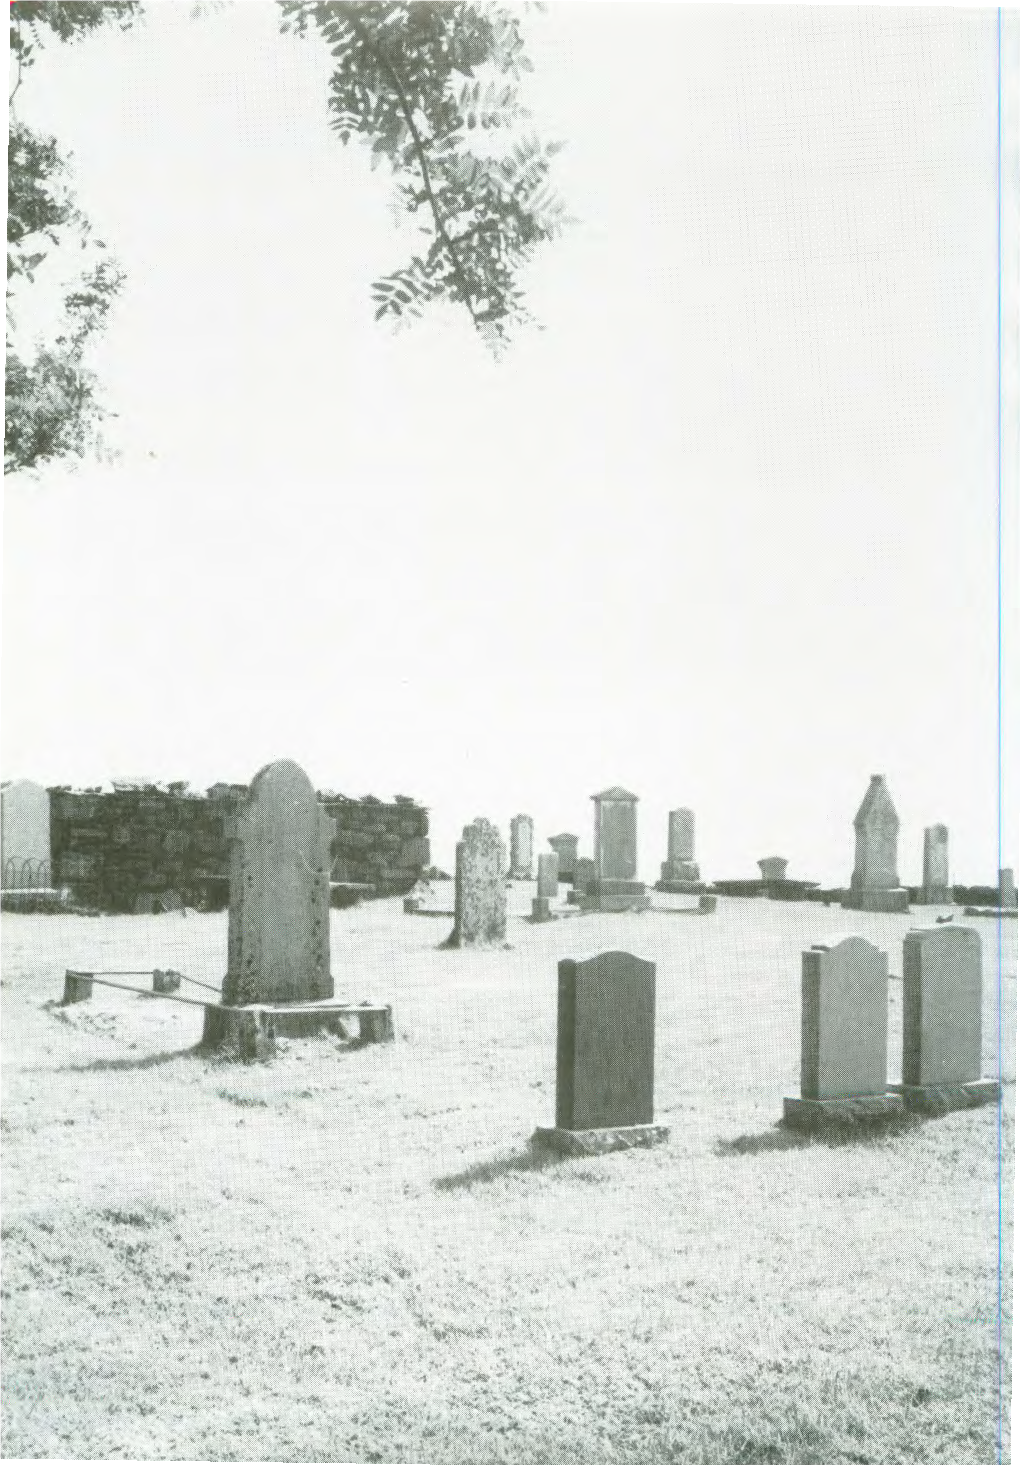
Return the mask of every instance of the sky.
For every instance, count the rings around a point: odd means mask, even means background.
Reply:
[[[18,110],[73,151],[77,195],[129,278],[96,360],[111,407],[114,462],[14,476],[5,481],[0,736],[3,776],[91,786],[121,776],[247,781],[272,758],[296,758],[317,785],[353,796],[411,794],[431,808],[433,858],[452,870],[454,840],[470,819],[533,815],[537,839],[572,830],[591,854],[593,792],[618,783],[638,794],[640,876],[652,882],[666,856],[668,809],[692,807],[705,877],[751,878],[762,855],[786,855],[791,876],[845,884],[853,867],[853,818],[873,773],[885,772],[900,818],[900,879],[919,884],[924,826],[948,824],[953,879],[989,883],[1000,864],[1018,866],[1015,760],[1004,756],[999,854],[999,614],[1002,607],[1002,747],[1016,745],[1017,271],[1017,15],[1003,17],[1003,586],[999,588],[997,46],[994,11],[563,3],[527,17],[535,130],[566,141],[554,174],[576,223],[528,271],[528,301],[543,327],[522,332],[499,364],[452,309],[396,334],[372,320],[370,281],[409,256],[415,240],[393,214],[389,179],[327,128],[328,55],[320,40],[279,36],[275,6],[255,0],[194,20],[182,0],[156,0],[139,27],[48,50],[22,82]],[[47,293],[65,262],[54,260],[50,281],[17,307],[25,336],[45,324]]]

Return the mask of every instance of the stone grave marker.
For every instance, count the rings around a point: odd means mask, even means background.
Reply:
[[[952,893],[949,881],[948,846],[948,830],[945,825],[937,824],[924,829],[922,891],[923,904],[952,904]]]
[[[1015,909],[1017,905],[1017,889],[1014,878],[1014,872],[1012,868],[1006,867],[999,870],[998,884],[999,888],[999,907],[1004,910]]]
[[[483,817],[464,827],[463,836],[456,849],[455,924],[446,945],[451,948],[504,944],[506,935],[506,886],[507,864],[506,850],[497,828]]]
[[[693,811],[687,808],[679,808],[670,811],[668,819],[668,840],[667,859],[661,866],[661,877],[657,888],[670,893],[698,893],[691,888],[700,885],[700,871],[695,859],[695,817]]]
[[[788,864],[788,860],[782,857],[773,856],[763,858],[757,861],[761,874],[762,881],[766,883],[781,882],[786,879],[786,871]]]
[[[810,1129],[826,1122],[865,1120],[887,1115],[903,1107],[900,1098],[887,1092],[888,957],[864,938],[853,935],[818,943],[802,953],[801,1003],[801,1098],[784,1098],[784,1121],[791,1126]]]
[[[595,865],[594,860],[584,857],[578,857],[575,866],[572,889],[567,893],[567,902],[576,906],[588,890],[595,878]]]
[[[329,914],[330,850],[333,822],[319,805],[311,781],[297,764],[283,759],[264,768],[255,776],[248,798],[238,812],[230,843],[230,902],[228,928],[228,969],[223,989],[224,1005],[314,1002],[332,997]]]
[[[877,774],[871,777],[869,787],[854,820],[855,840],[855,862],[846,904],[847,908],[873,911],[906,913],[909,909],[909,894],[900,884],[897,868],[897,856],[899,820],[883,775]]]
[[[548,839],[549,844],[558,856],[559,879],[564,881],[573,879],[577,858],[578,836],[568,833],[562,833]]]
[[[532,903],[532,920],[537,921],[551,920],[550,902],[558,897],[558,855],[554,852],[540,853],[538,860],[537,894]]]
[[[565,959],[558,965],[556,1092],[556,1125],[536,1130],[535,1141],[567,1153],[590,1154],[659,1143],[668,1138],[668,1128],[654,1122],[655,964],[623,952],[612,950],[583,961]]]
[[[594,854],[595,876],[579,903],[582,909],[603,911],[645,910],[651,905],[644,883],[636,879],[637,859],[636,808],[638,797],[617,785],[592,796],[595,805],[594,826]]]
[[[982,953],[979,933],[967,927],[947,925],[908,932],[903,945],[903,1047],[902,1084],[896,1087],[909,1109],[940,1112],[998,1100],[1000,1089],[997,1080],[981,1079],[981,1051]]]
[[[534,827],[532,818],[525,814],[518,814],[511,821],[510,864],[510,878],[516,880],[530,880],[532,876]]]

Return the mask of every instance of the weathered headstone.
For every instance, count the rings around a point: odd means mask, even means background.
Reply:
[[[334,996],[330,965],[329,892],[329,852],[333,822],[320,807],[308,776],[294,763],[284,759],[262,769],[252,783],[248,799],[238,812],[230,846],[230,904],[228,928],[228,969],[223,989],[224,1005],[321,1001]]]
[[[1017,908],[1017,889],[1014,878],[1013,868],[1007,867],[999,870],[998,884],[999,888],[999,907],[1006,910]]]
[[[537,895],[554,900],[558,894],[558,855],[554,852],[540,854],[538,858],[538,868]]]
[[[896,1087],[909,1109],[943,1111],[997,1100],[1000,1092],[997,1080],[981,1080],[981,1051],[982,953],[979,933],[967,927],[948,925],[907,932],[903,946],[903,1047],[902,1084]]]
[[[637,866],[636,808],[638,797],[620,787],[613,787],[591,797],[595,805],[594,824],[594,853],[595,875],[580,903],[583,909],[604,911],[645,910],[650,904],[645,885],[636,879]]]
[[[786,871],[788,864],[788,860],[781,857],[772,856],[757,860],[763,882],[768,883],[780,882],[786,880]]]
[[[516,880],[530,880],[532,876],[533,852],[533,837],[534,827],[532,818],[525,814],[518,814],[511,821],[510,878]]]
[[[687,808],[670,810],[668,822],[668,846],[667,859],[661,866],[660,889],[677,893],[684,893],[700,882],[700,871],[695,859],[695,817],[693,811]]]
[[[909,894],[900,884],[897,869],[897,853],[899,820],[883,775],[876,774],[871,777],[869,787],[854,820],[855,838],[855,863],[846,904],[848,908],[887,912],[906,912],[909,908]]]
[[[948,830],[945,825],[937,824],[924,829],[922,895],[924,904],[952,904],[952,893],[949,881],[948,842]]]
[[[567,896],[568,903],[577,905],[582,897],[586,894],[596,875],[594,860],[584,857],[578,857],[575,866],[573,878],[573,886]]]
[[[668,1128],[654,1123],[655,964],[622,952],[605,952],[586,961],[562,960],[558,968],[556,1102],[556,1128],[536,1130],[535,1140],[568,1153],[589,1154],[662,1142],[668,1137]]]
[[[577,858],[578,836],[567,833],[562,833],[548,838],[548,843],[557,854],[559,862],[559,879],[564,880],[569,880],[573,878]]]
[[[888,959],[885,953],[860,936],[848,936],[816,944],[802,954],[801,1097],[784,1099],[784,1120],[795,1127],[810,1128],[826,1122],[866,1119],[889,1114],[902,1107],[901,1099],[887,1093]]]
[[[456,849],[455,925],[446,945],[452,948],[504,944],[506,935],[506,886],[507,864],[506,850],[497,828],[483,817],[464,827],[463,836]]]
[[[555,852],[539,853],[538,864],[537,894],[532,902],[532,920],[538,922],[551,919],[550,901],[558,898],[558,857]]]
[[[50,831],[50,797],[47,789],[29,780],[15,780],[0,788],[0,871],[3,889],[34,889],[50,885],[51,838]]]

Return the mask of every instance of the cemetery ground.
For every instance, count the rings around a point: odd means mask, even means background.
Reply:
[[[854,914],[815,905],[720,898],[716,914],[587,915],[536,926],[525,921],[534,885],[510,891],[509,950],[438,950],[451,922],[403,915],[399,899],[331,913],[337,997],[393,1002],[396,1042],[358,1047],[333,1037],[284,1040],[274,1061],[244,1067],[197,1052],[202,1010],[96,987],[90,1002],[61,1008],[64,969],[172,968],[218,986],[226,967],[226,915],[133,917],[3,916],[4,1457],[422,1462],[446,1465],[691,1462],[695,1465],[972,1465],[995,1460],[999,1418],[1008,1459],[1017,924],[978,920],[984,955],[983,1073],[1005,1077],[1001,1118],[995,1106],[902,1122],[876,1135],[841,1141],[797,1136],[777,1126],[784,1096],[799,1093],[800,953],[814,941],[853,930],[890,953],[890,1082],[900,1077],[902,936],[938,913]],[[554,1121],[557,959],[621,948],[657,963],[656,1119],[672,1127],[667,1145],[584,1160],[531,1151],[531,1132]]]

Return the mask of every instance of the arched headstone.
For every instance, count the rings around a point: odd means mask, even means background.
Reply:
[[[230,903],[228,933],[228,970],[223,990],[223,1003],[233,1005],[319,1001],[334,996],[330,964],[329,901],[331,820],[318,803],[311,781],[297,764],[284,759],[260,770],[230,832]]]

